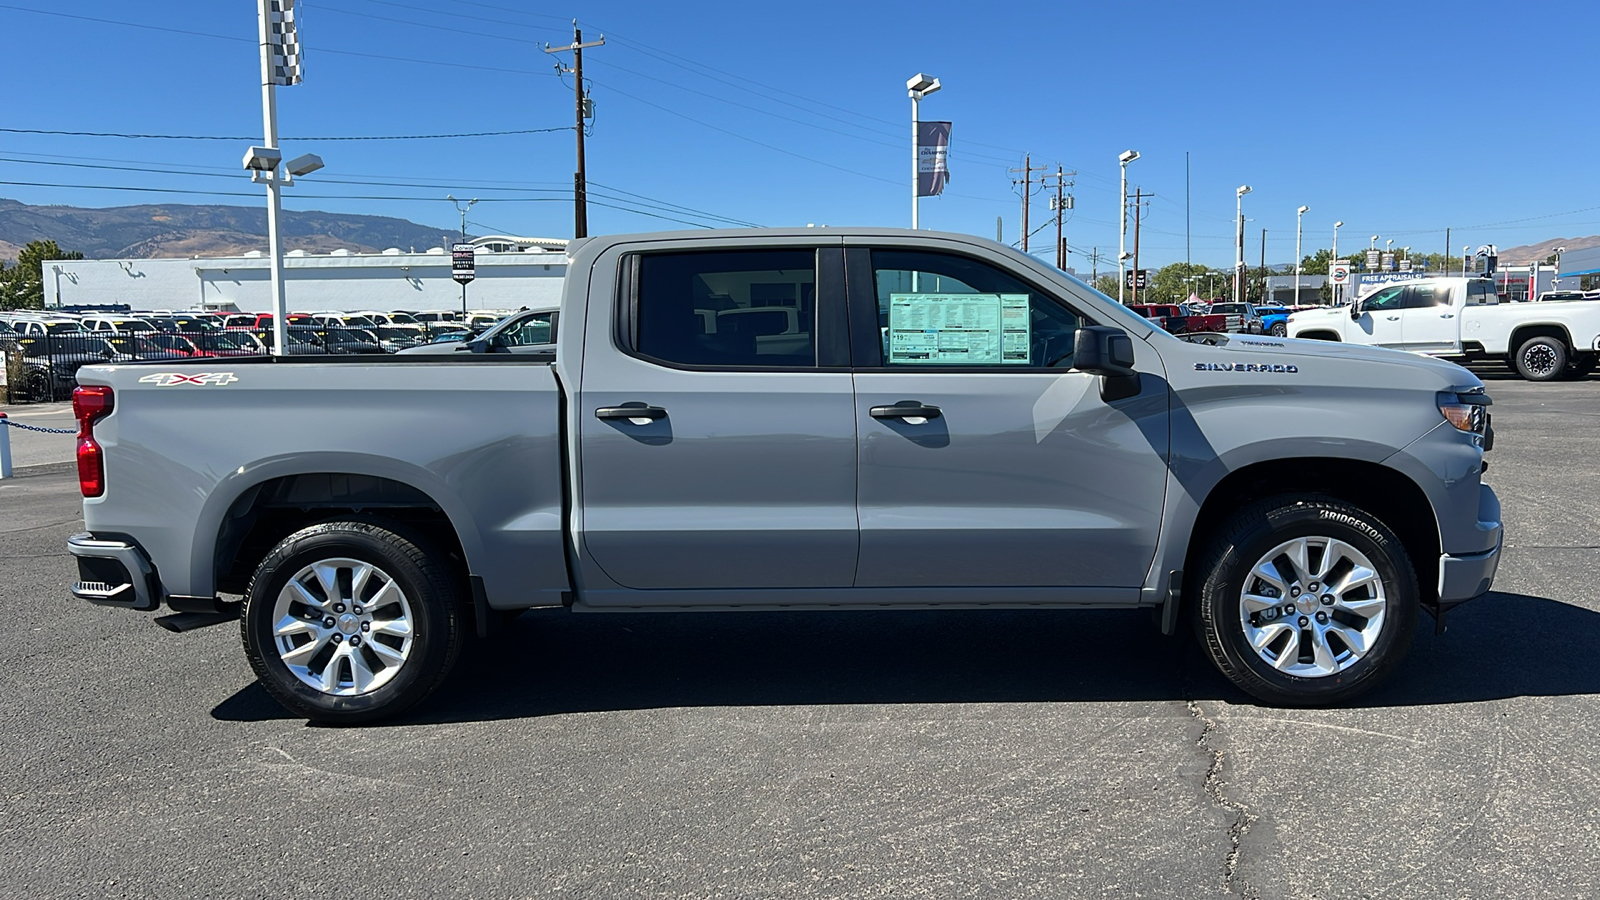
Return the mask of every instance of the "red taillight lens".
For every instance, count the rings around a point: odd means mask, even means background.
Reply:
[[[110,413],[113,408],[113,390],[108,386],[86,385],[76,387],[73,392],[72,402],[75,418],[81,423],[87,421],[91,422]]]
[[[103,495],[105,488],[103,453],[102,449],[92,436],[79,435],[76,455],[81,492],[84,497],[98,497]]]
[[[79,425],[79,430],[76,454],[81,492],[84,497],[101,497],[105,490],[105,481],[103,452],[93,435],[94,422],[113,411],[113,391],[109,386],[85,385],[76,387],[73,394],[73,410]]]

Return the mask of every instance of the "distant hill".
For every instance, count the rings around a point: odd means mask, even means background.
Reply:
[[[34,206],[0,198],[0,259],[15,260],[18,250],[31,240],[54,239],[63,249],[81,251],[89,258],[148,258],[238,255],[252,250],[267,251],[265,207],[169,204],[100,208],[61,206]],[[424,225],[398,218],[321,212],[285,212],[281,225],[285,250],[376,252],[393,247],[407,250],[446,246],[457,237],[453,231]]]
[[[1570,251],[1600,246],[1600,234],[1585,237],[1555,238],[1535,244],[1507,248],[1499,250],[1498,256],[1500,265],[1526,265],[1549,258],[1557,247],[1564,247]]]

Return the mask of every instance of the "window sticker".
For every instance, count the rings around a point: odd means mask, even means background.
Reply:
[[[891,293],[889,297],[889,364],[951,364],[984,365],[1028,364],[1031,344],[1031,323],[1028,294],[969,294]]]

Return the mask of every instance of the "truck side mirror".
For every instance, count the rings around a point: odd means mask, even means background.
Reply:
[[[1350,317],[1353,321],[1359,319],[1361,314],[1360,302],[1356,300],[1352,300],[1350,306]]]
[[[1074,358],[1073,367],[1079,371],[1111,378],[1117,378],[1135,375],[1134,365],[1135,359],[1131,338],[1121,329],[1109,326],[1085,326],[1076,330],[1074,337]]]

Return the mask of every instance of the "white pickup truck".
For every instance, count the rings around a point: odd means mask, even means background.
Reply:
[[[1463,277],[1433,277],[1389,284],[1355,301],[1352,306],[1295,313],[1288,320],[1288,335],[1294,337],[1373,345],[1462,360],[1499,358],[1528,381],[1547,381],[1584,377],[1593,371],[1600,358],[1600,304],[1574,303],[1500,303],[1491,279]]]

